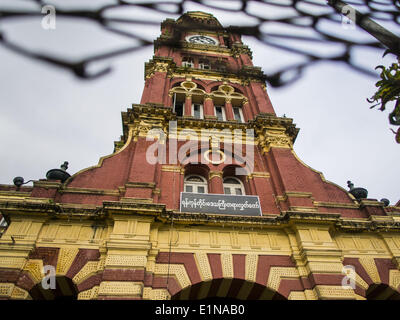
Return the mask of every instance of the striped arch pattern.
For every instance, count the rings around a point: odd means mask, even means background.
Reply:
[[[163,252],[158,255],[156,262],[155,277],[167,277],[167,269],[170,276],[167,290],[172,299],[200,299],[208,297],[224,297],[255,300],[260,299],[305,299],[304,290],[297,268],[289,256],[247,254],[213,253],[170,253]],[[167,288],[164,280],[164,286],[159,288]]]
[[[6,270],[0,270],[0,286],[9,287],[11,291],[9,295],[12,299],[51,299],[55,296],[64,296],[72,294],[78,294],[78,298],[84,298],[86,291],[94,286],[93,276],[102,268],[99,259],[100,255],[98,250],[91,249],[65,248],[37,247],[29,255],[27,260],[21,270],[12,269]],[[57,281],[55,290],[39,290],[40,283],[45,275],[42,268],[47,265],[55,267]]]
[[[354,291],[358,299],[400,299],[400,271],[392,261],[391,259],[385,258],[375,258],[366,256],[361,258],[349,257],[344,258],[343,265],[353,266],[355,269],[356,277],[355,281],[356,287]]]

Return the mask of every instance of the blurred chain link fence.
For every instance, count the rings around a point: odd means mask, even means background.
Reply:
[[[265,45],[303,57],[301,61],[293,64],[288,63],[271,74],[266,74],[266,81],[272,86],[277,87],[286,85],[300,78],[304,69],[320,61],[333,61],[345,63],[351,68],[376,77],[376,73],[369,69],[359,65],[354,57],[357,48],[381,48],[388,49],[398,57],[400,52],[398,38],[392,34],[395,39],[389,39],[389,45],[380,39],[372,36],[367,40],[351,37],[345,32],[340,32],[347,28],[355,28],[355,24],[360,25],[371,20],[400,25],[400,0],[355,0],[350,2],[315,0],[259,0],[215,1],[207,0],[153,1],[116,0],[114,4],[108,4],[92,10],[66,10],[57,7],[56,16],[66,18],[78,18],[96,22],[99,28],[133,40],[132,46],[90,56],[75,62],[42,53],[35,52],[14,42],[0,28],[0,45],[25,56],[69,69],[79,78],[92,79],[108,73],[111,69],[107,68],[94,73],[89,71],[88,65],[92,63],[129,53],[144,47],[153,45],[154,43],[141,36],[141,28],[151,25],[160,25],[161,21],[151,21],[140,15],[129,17],[114,17],[108,13],[115,9],[128,8],[140,8],[164,14],[179,15],[184,14],[186,3],[198,4],[205,8],[231,13],[243,13],[254,23],[250,24],[225,27],[223,30],[231,31],[255,38]],[[35,3],[39,10],[2,9],[0,3],[0,23],[9,19],[26,19],[36,16],[43,17],[45,12],[51,12],[51,3],[43,0],[24,0],[24,2]],[[315,45],[339,45],[341,50],[315,50]],[[131,32],[114,27],[114,23],[131,25],[137,28],[136,32]],[[272,16],[271,7],[282,12]],[[222,29],[210,26],[213,31]]]

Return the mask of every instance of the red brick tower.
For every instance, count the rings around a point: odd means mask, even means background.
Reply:
[[[238,176],[245,195],[259,195],[263,215],[276,214],[289,210],[297,210],[317,212],[338,212],[329,202],[344,204],[342,215],[350,217],[369,217],[367,211],[353,208],[354,198],[347,192],[336,185],[325,181],[321,174],[308,167],[297,158],[292,149],[298,130],[289,118],[277,117],[266,90],[265,78],[260,68],[253,66],[251,51],[241,40],[239,35],[217,30],[222,27],[212,15],[199,12],[192,12],[184,15],[176,21],[168,19],[161,24],[161,35],[155,42],[155,55],[145,66],[145,85],[140,103],[122,114],[123,124],[123,137],[115,145],[116,153],[101,160],[98,166],[86,169],[75,174],[65,185],[71,188],[106,189],[119,193],[114,196],[63,194],[57,196],[57,201],[100,204],[105,200],[117,200],[134,198],[167,205],[168,209],[179,210],[180,192],[184,191],[184,177],[199,172],[206,180],[208,193],[224,194],[223,179],[231,175],[236,159],[227,159],[220,163],[204,163],[204,140],[214,138],[224,152],[223,131],[238,130],[245,136],[246,130],[254,130],[254,163],[245,175]],[[156,164],[146,159],[146,154],[155,142],[149,138],[148,131],[161,128],[167,136],[165,154]],[[189,140],[181,130],[190,130],[198,138],[199,158],[190,158],[180,161],[175,153],[183,152],[182,148]],[[168,136],[174,130],[169,127],[171,121],[177,123],[177,136]],[[176,150],[170,147],[169,138],[178,138]],[[209,133],[209,137],[201,137],[201,130],[207,130],[204,136]],[[383,216],[383,206],[376,211]],[[199,166],[192,165],[197,160]]]
[[[338,299],[399,298],[400,226],[400,208],[367,198],[366,189],[350,187],[350,192],[324,179],[323,175],[304,164],[294,153],[293,144],[299,131],[290,118],[276,116],[268,95],[263,72],[252,64],[252,54],[239,35],[224,29],[212,15],[201,12],[188,12],[176,20],[168,19],[161,24],[161,36],[155,40],[154,56],[145,66],[145,85],[140,103],[122,113],[123,133],[112,155],[101,158],[98,165],[80,171],[70,177],[65,168],[49,172],[46,179],[35,181],[33,187],[0,186],[0,212],[10,225],[0,240],[0,285],[5,298],[48,298],[66,295],[81,299],[193,299],[211,297],[224,297],[244,299]],[[39,286],[42,265],[50,265],[56,268],[58,290],[47,291]]]

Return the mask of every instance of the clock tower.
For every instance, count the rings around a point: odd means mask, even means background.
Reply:
[[[70,175],[66,165],[48,172],[45,179],[34,181],[33,187],[21,186],[15,178],[15,186],[0,185],[0,226],[8,225],[0,239],[0,299],[142,299],[146,300],[224,298],[251,300],[380,299],[399,299],[400,259],[400,207],[367,198],[367,190],[355,187],[350,181],[348,190],[326,180],[322,174],[303,163],[295,154],[293,146],[299,131],[291,119],[277,116],[271,103],[263,71],[252,63],[252,52],[233,27],[224,28],[212,14],[196,11],[186,13],[177,19],[167,19],[161,23],[161,34],[154,42],[154,56],[144,66],[144,87],[141,101],[122,113],[123,134],[114,144],[114,153],[100,159],[98,164]],[[47,272],[53,272],[55,288],[49,288],[42,285]]]

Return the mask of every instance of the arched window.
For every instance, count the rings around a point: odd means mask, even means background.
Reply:
[[[239,179],[232,177],[227,177],[223,179],[224,192],[225,194],[232,195],[244,195],[245,193],[244,188],[242,183]]]
[[[185,176],[184,185],[184,190],[185,192],[194,193],[208,193],[207,182],[205,178],[201,176],[197,175],[190,175],[186,177]]]
[[[188,57],[184,57],[182,60],[182,67],[188,67],[192,68],[194,67],[194,63],[192,58]]]

